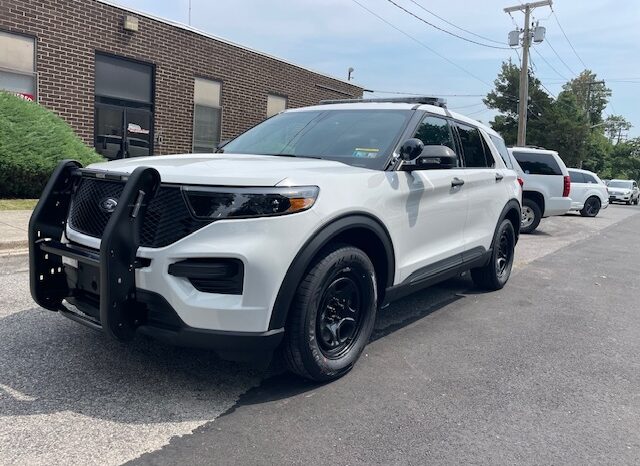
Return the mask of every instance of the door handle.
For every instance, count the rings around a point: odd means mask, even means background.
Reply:
[[[501,173],[497,172],[495,175],[496,182],[497,181],[502,181],[504,177]]]
[[[456,187],[458,187],[464,185],[464,180],[461,179],[457,177],[454,177],[451,182],[451,186],[455,188]]]

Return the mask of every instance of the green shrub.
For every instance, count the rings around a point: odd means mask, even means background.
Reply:
[[[35,198],[39,197],[49,177],[60,160],[67,159],[75,159],[84,165],[104,159],[80,140],[62,119],[42,106],[25,100],[5,92],[0,92],[0,197],[19,198]]]

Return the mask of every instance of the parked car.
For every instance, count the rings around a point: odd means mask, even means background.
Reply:
[[[571,187],[569,175],[566,166],[556,151],[526,147],[514,147],[508,149],[514,168],[524,180],[523,190],[521,233],[531,233],[537,228],[542,218],[552,216],[563,215],[571,209],[570,191]]]
[[[609,202],[609,196],[606,185],[595,173],[585,170],[573,168],[568,169],[571,181],[571,197],[572,201],[571,210],[576,211],[580,211],[581,216],[590,217],[595,217],[601,209],[607,209]]]
[[[633,204],[637,205],[640,201],[640,191],[637,182],[634,180],[613,179],[608,182],[607,187],[610,202],[624,202],[628,205]]]
[[[225,145],[222,153],[148,157],[98,163],[83,169],[72,160],[61,163],[51,178],[30,220],[31,292],[38,304],[124,341],[139,332],[174,344],[212,348],[227,358],[236,359],[271,352],[280,345],[290,370],[313,380],[333,380],[351,369],[371,336],[377,310],[388,302],[469,269],[476,285],[489,291],[502,288],[510,276],[521,219],[521,189],[514,171],[506,168],[499,154],[507,150],[501,137],[493,130],[469,118],[449,112],[439,98],[416,98],[334,103],[286,111],[264,121]]]

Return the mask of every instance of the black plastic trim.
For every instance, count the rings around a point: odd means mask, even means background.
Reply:
[[[492,253],[492,249],[486,250],[482,247],[478,247],[466,252],[458,254],[420,269],[414,272],[401,283],[388,288],[386,292],[385,299],[382,306],[425,288],[454,277],[463,272],[472,268],[480,267],[487,264],[491,257]]]
[[[334,238],[344,231],[355,228],[365,228],[373,232],[383,244],[387,261],[387,283],[386,288],[390,287],[393,283],[395,271],[395,256],[392,242],[388,231],[378,219],[365,213],[354,213],[338,218],[323,226],[313,233],[291,263],[279,290],[271,315],[269,329],[281,328],[285,326],[288,313],[296,291],[299,284],[315,256]]]

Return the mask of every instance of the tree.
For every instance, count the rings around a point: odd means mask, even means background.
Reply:
[[[616,144],[620,143],[623,138],[626,137],[626,132],[632,127],[631,123],[626,120],[623,116],[619,115],[609,115],[604,122],[604,130],[610,142]]]
[[[541,123],[546,130],[547,148],[558,152],[568,167],[581,167],[583,162],[587,157],[587,141],[589,137],[590,130],[587,117],[579,106],[576,96],[572,92],[563,91],[558,96],[557,100],[552,103],[551,111],[547,113]]]
[[[564,91],[572,92],[576,97],[579,106],[588,114],[590,125],[596,125],[602,123],[602,114],[607,105],[611,94],[611,90],[605,86],[603,82],[598,80],[597,75],[590,70],[584,70],[577,77],[566,83],[563,87]]]
[[[517,138],[520,68],[510,60],[502,63],[501,70],[494,82],[495,89],[488,93],[483,102],[489,107],[500,111],[502,115],[497,115],[490,124],[497,131],[502,135],[508,145],[515,145]],[[546,142],[545,130],[542,122],[545,114],[549,111],[552,100],[542,88],[540,81],[530,73],[529,78],[529,94],[527,140],[528,144],[544,146]]]

